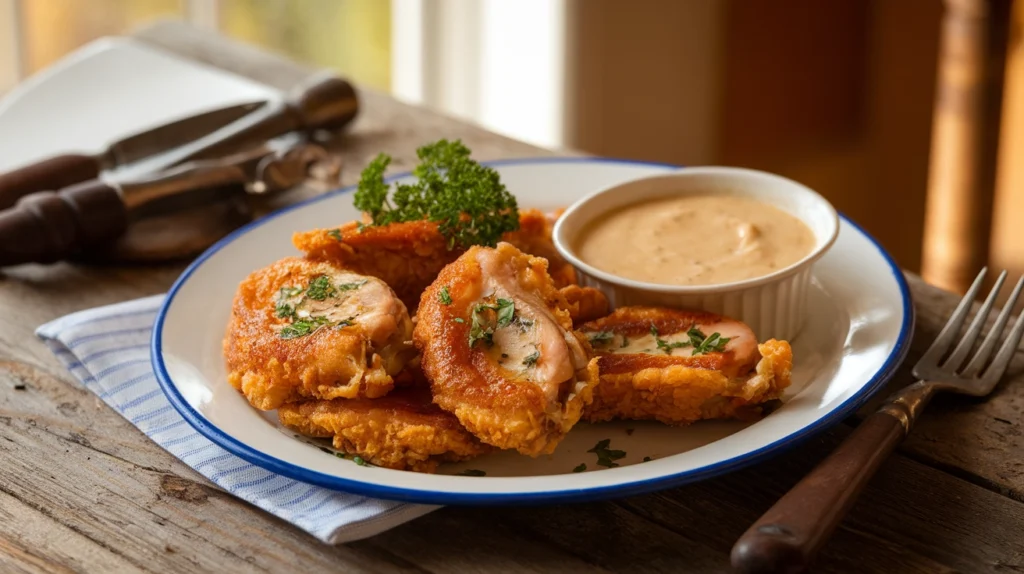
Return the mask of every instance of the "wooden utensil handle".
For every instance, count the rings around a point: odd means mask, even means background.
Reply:
[[[67,154],[57,156],[31,164],[15,170],[0,174],[0,209],[5,209],[14,205],[22,197],[30,193],[64,188],[73,184],[98,178],[101,170],[100,162],[92,156],[77,154]]]
[[[880,411],[868,417],[836,450],[784,496],[741,536],[732,549],[731,560],[737,570],[747,573],[794,573],[806,571],[818,551],[853,504],[861,491],[883,462],[907,433],[900,421],[888,412]]]
[[[128,216],[119,192],[114,187],[100,180],[94,180],[63,189],[59,192],[47,191],[25,195],[15,206],[0,213],[0,266],[32,262],[49,263],[63,259],[76,253],[110,243],[124,232],[128,223]]]

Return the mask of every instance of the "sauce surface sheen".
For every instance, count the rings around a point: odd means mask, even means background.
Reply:
[[[599,269],[623,277],[640,281],[670,285],[704,285],[725,283],[765,276],[799,261],[813,250],[816,240],[809,227],[790,213],[753,199],[729,196],[682,196],[641,202],[620,208],[589,223],[577,237],[575,248],[581,259]]]

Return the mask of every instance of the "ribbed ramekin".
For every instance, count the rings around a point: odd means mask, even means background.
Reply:
[[[710,311],[740,320],[749,325],[761,341],[770,338],[791,340],[799,333],[807,313],[807,298],[813,264],[834,244],[839,228],[838,215],[830,203],[808,187],[780,176],[755,170],[727,167],[693,167],[666,174],[629,181],[599,191],[576,202],[560,217],[554,228],[554,242],[561,255],[577,269],[580,285],[599,288],[608,296],[613,308],[630,305],[649,305]],[[652,199],[689,195],[723,195],[747,197],[771,205],[795,216],[810,228],[816,239],[814,250],[796,263],[767,275],[736,282],[709,285],[677,286],[643,282],[616,276],[585,263],[577,256],[574,246],[576,237],[586,224],[598,217],[631,204]]]

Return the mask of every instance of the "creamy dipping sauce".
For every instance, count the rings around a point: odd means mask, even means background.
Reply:
[[[777,208],[749,198],[726,196],[682,196],[642,202],[623,207],[588,224],[577,237],[575,249],[583,261],[603,271],[634,280],[671,285],[703,285],[733,282],[767,275],[795,263],[810,253],[817,242],[813,232],[799,219]]]

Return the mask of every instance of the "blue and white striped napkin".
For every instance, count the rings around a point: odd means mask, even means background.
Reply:
[[[150,339],[156,314],[163,300],[161,295],[75,313],[41,326],[36,333],[81,383],[163,448],[225,490],[293,524],[325,542],[340,543],[366,538],[428,513],[438,507],[387,501],[321,488],[278,475],[251,464],[225,451],[195,431],[168,402],[158,384],[150,363]]]

